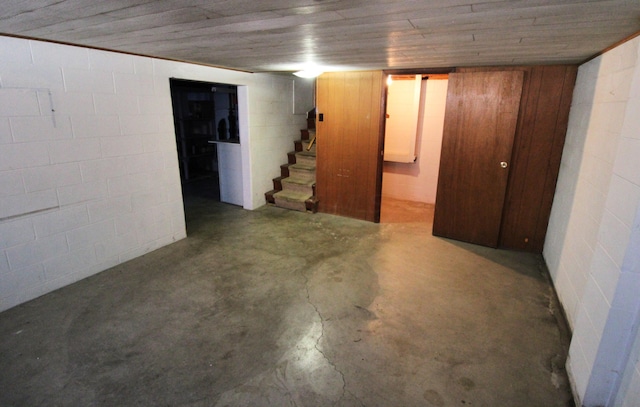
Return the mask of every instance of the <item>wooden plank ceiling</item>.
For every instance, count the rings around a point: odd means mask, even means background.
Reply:
[[[294,71],[308,63],[316,63],[327,70],[428,68],[458,66],[578,63],[640,30],[640,0],[334,0],[1,0],[0,5],[0,33],[115,50],[151,56],[190,61],[249,71]]]

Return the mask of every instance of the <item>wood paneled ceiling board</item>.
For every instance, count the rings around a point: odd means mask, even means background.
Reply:
[[[312,62],[329,70],[401,69],[458,66],[579,63],[640,30],[640,0],[339,0],[116,0],[97,2],[93,0],[3,0],[0,4],[0,33],[165,58],[189,61],[249,71],[294,71]]]

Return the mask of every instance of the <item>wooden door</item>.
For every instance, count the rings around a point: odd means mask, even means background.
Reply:
[[[523,88],[518,123],[515,135],[506,196],[502,219],[499,247],[541,253],[543,248],[558,175],[577,70],[577,65],[554,65],[550,66],[473,67],[459,68],[456,72],[517,71],[524,71]]]
[[[433,227],[433,234],[454,239],[497,248],[500,230],[514,136],[516,128],[523,81],[523,72],[503,72],[453,73],[449,75],[448,89],[440,166]]]
[[[316,192],[319,202],[318,208],[321,212],[356,218],[375,222],[379,221],[380,207],[382,152],[382,140],[381,117],[383,109],[383,73],[379,72],[343,72],[322,74],[317,81],[317,145]]]

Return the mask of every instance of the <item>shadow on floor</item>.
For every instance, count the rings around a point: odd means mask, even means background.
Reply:
[[[186,199],[191,198],[202,198],[220,202],[220,194],[218,173],[211,173],[211,175],[191,181],[182,184],[183,197]]]

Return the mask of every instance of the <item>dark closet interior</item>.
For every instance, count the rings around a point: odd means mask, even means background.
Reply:
[[[171,78],[170,82],[178,157],[183,193],[187,194],[196,194],[219,200],[220,194],[217,147],[218,143],[239,143],[237,96],[237,86],[233,85],[176,79]]]

